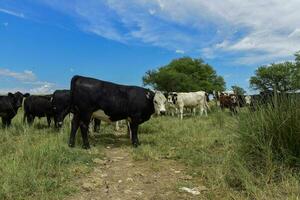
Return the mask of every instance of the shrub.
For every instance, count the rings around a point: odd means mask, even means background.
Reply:
[[[299,97],[294,96],[292,97],[277,97],[277,99],[272,99],[274,103],[263,106],[260,107],[257,111],[245,114],[240,116],[237,131],[236,143],[235,148],[232,154],[231,159],[228,163],[229,167],[227,174],[227,181],[231,187],[232,186],[244,189],[249,189],[249,185],[255,185],[273,182],[281,179],[282,169],[297,172],[300,166],[300,110]]]

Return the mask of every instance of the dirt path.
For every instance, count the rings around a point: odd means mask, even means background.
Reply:
[[[192,177],[184,174],[185,168],[183,165],[171,160],[147,161],[135,161],[132,157],[131,147],[114,147],[114,145],[110,145],[104,150],[105,156],[103,159],[97,158],[93,160],[96,165],[91,173],[77,180],[76,184],[80,191],[68,199],[73,200],[104,200],[109,199],[116,200],[139,199],[161,199],[165,200],[170,199],[201,199],[199,195],[192,195],[179,189],[184,181],[190,181]]]

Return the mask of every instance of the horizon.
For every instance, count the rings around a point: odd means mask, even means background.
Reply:
[[[142,77],[146,71],[166,65],[174,59],[185,57],[200,58],[210,65],[225,79],[227,90],[231,90],[231,85],[237,85],[245,89],[249,93],[255,93],[249,87],[249,78],[253,75],[257,67],[274,63],[294,60],[294,55],[300,48],[300,26],[298,10],[300,2],[296,1],[284,2],[277,0],[269,0],[262,2],[255,0],[250,3],[240,0],[232,1],[212,2],[188,0],[184,2],[177,0],[173,1],[165,0],[146,1],[132,0],[122,2],[114,0],[63,1],[51,0],[25,0],[19,3],[6,0],[0,0],[0,42],[1,46],[0,57],[0,93],[20,91],[35,94],[50,93],[57,89],[68,89],[71,78],[75,75],[81,75],[121,84],[143,86]]]

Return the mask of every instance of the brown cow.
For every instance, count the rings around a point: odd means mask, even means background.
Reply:
[[[225,108],[229,108],[230,110],[233,114],[237,114],[237,110],[236,108],[238,105],[238,101],[237,101],[238,99],[236,95],[234,94],[230,94],[228,95],[221,93],[220,97],[219,95],[220,106],[223,111]]]

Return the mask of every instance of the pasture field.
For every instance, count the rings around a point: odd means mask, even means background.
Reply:
[[[208,117],[188,116],[181,121],[176,117],[154,117],[139,128],[139,138],[142,145],[136,149],[132,148],[126,133],[126,127],[122,127],[120,131],[115,132],[112,125],[105,124],[101,126],[100,133],[90,133],[91,150],[81,150],[81,138],[78,132],[76,147],[70,149],[67,145],[70,128],[68,116],[63,128],[58,131],[52,127],[47,129],[46,119],[36,120],[32,128],[22,124],[22,111],[13,119],[12,126],[7,129],[0,128],[0,199],[101,199],[154,199],[296,199],[300,198],[299,171],[299,159],[296,154],[285,163],[284,155],[274,158],[273,148],[262,148],[269,140],[261,141],[249,130],[259,124],[259,120],[263,120],[264,113],[260,112],[251,115],[247,109],[241,110],[238,116],[233,116],[227,111],[223,112],[213,108]],[[193,195],[180,190],[181,187],[196,188],[200,191],[200,195]],[[296,123],[299,118],[299,109],[291,119],[291,123]],[[262,146],[257,145],[254,147],[250,145],[251,139]],[[297,126],[292,130],[300,134]],[[114,188],[113,193],[109,193],[110,188]],[[296,153],[300,147],[294,147]],[[151,179],[154,173],[158,177]],[[284,123],[275,130],[282,128]],[[257,153],[251,150],[257,149]],[[292,151],[287,155],[293,155]],[[292,140],[300,139],[296,137]]]

